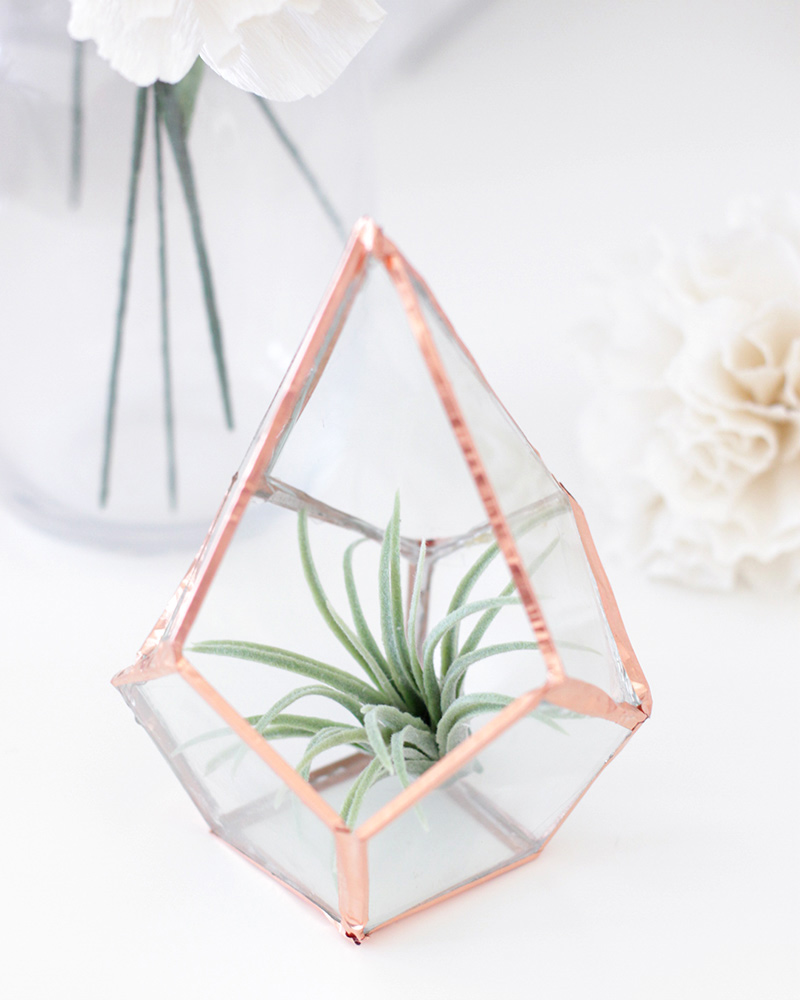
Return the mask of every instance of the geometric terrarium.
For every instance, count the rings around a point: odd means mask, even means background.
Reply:
[[[650,713],[650,698],[579,506],[550,473],[492,392],[421,278],[370,219],[357,224],[329,290],[285,377],[199,553],[136,661],[114,681],[217,836],[323,911],[357,942],[387,923],[536,857],[599,773]]]

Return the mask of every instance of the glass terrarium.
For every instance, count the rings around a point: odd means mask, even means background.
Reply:
[[[357,225],[335,277],[196,559],[133,665],[114,680],[216,834],[327,914],[355,942],[402,916],[536,857],[585,791],[650,713],[650,692],[631,649],[580,508],[547,469],[492,392],[422,280],[371,220]]]

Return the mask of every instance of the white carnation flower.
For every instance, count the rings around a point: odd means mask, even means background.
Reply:
[[[787,199],[776,206],[753,206],[733,217],[725,231],[679,253],[661,245],[647,268],[618,276],[609,287],[609,317],[595,329],[590,354],[597,389],[583,429],[588,455],[601,473],[629,542],[652,574],[702,586],[731,587],[738,579],[754,583],[769,579],[800,585],[800,201]]]
[[[386,12],[373,0],[73,0],[69,31],[76,40],[95,40],[100,55],[126,78],[143,87],[159,80],[174,84],[185,76],[198,56],[231,84],[270,99],[287,101],[318,94],[333,82],[378,28]]]

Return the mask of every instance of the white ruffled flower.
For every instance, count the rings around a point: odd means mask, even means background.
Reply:
[[[339,75],[377,29],[385,14],[374,0],[73,0],[69,31],[76,40],[95,40],[100,55],[126,78],[143,87],[159,80],[173,84],[185,76],[198,56],[231,84],[270,99],[286,101],[319,94]]]
[[[620,275],[611,285],[609,318],[595,330],[590,352],[597,390],[583,429],[588,455],[603,477],[629,541],[652,574],[702,586],[729,587],[739,580],[755,583],[768,580],[800,585],[800,202],[788,199],[772,207],[753,206],[733,217],[726,231],[679,253],[662,246],[643,273]]]

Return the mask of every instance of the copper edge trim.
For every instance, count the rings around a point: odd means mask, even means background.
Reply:
[[[612,722],[632,731],[636,729],[647,717],[640,707],[624,702],[617,702],[603,690],[591,683],[567,677],[565,680],[547,689],[545,697],[548,702],[573,711],[581,715],[597,718]]]
[[[251,726],[185,658],[180,657],[177,664],[177,672],[209,706],[253,752],[257,754],[297,797],[335,834],[347,830],[340,816],[301,776],[296,770],[277,753],[266,739]]]
[[[553,684],[548,682],[540,688],[522,695],[495,715],[479,729],[433,765],[358,827],[354,832],[357,837],[365,841],[374,836],[454,775],[487,746],[498,738],[520,719],[532,711],[543,701],[566,708],[582,715],[602,719],[616,724],[632,733],[647,718],[639,707],[614,701],[608,694],[592,684],[570,678]]]
[[[141,647],[133,664],[116,675],[112,679],[112,685],[118,687],[133,683],[142,683],[175,672],[177,662],[171,645],[163,641],[174,613],[185,593],[190,589],[192,579],[200,556],[196,556],[175,592],[170,599]]]
[[[278,390],[259,431],[188,573],[140,650],[136,662],[112,678],[115,686],[138,683],[176,672],[335,835],[342,933],[359,943],[368,935],[368,840],[444,782],[543,700],[617,723],[633,732],[651,712],[650,690],[633,651],[581,508],[565,489],[614,640],[641,706],[617,703],[596,686],[566,677],[559,655],[513,537],[422,312],[412,279],[418,282],[452,336],[490,392],[492,391],[423,280],[371,219],[362,219],[355,225],[329,288]],[[183,645],[247,505],[282,446],[294,421],[311,397],[334,348],[365,275],[370,258],[382,261],[399,295],[413,333],[467,464],[523,603],[547,669],[546,685],[517,698],[352,832],[335,811],[210,684],[182,654]],[[614,755],[627,743],[627,738],[605,763],[535,852],[411,909],[371,929],[370,933],[537,857],[543,848]]]
[[[240,470],[234,477],[224,500],[189,570],[145,642],[135,663],[114,677],[112,683],[117,686],[142,682],[177,671],[229,726],[334,833],[347,829],[339,816],[328,804],[214,688],[182,655],[183,645],[250,499],[277,450],[304,391],[306,401],[310,398],[347,317],[355,295],[365,275],[367,264],[380,237],[380,231],[374,221],[364,218],[354,227],[327,292],[278,390],[271,406]],[[174,635],[166,642],[163,638],[173,612],[177,619],[170,624]],[[337,320],[334,336],[326,343],[326,338]]]
[[[454,775],[478,754],[486,746],[497,738],[521,718],[533,710],[545,696],[546,686],[535,691],[527,692],[499,712],[480,728],[433,765],[358,827],[354,835],[365,842],[377,834],[420,800]]]
[[[177,649],[181,650],[221,561],[234,535],[245,509],[263,474],[278,452],[299,402],[310,397],[334,346],[364,275],[378,231],[374,222],[363,218],[353,229],[329,288],[303,339],[263,421],[262,427],[233,483],[227,500],[208,532],[188,587],[188,600],[182,600],[174,638]],[[326,345],[326,337],[338,318],[338,328]]]
[[[624,668],[639,699],[644,717],[649,717],[652,711],[652,695],[647,681],[637,658],[634,652],[609,581],[599,556],[583,510],[569,492],[562,486],[569,500],[582,544],[598,588],[601,603]]]
[[[367,933],[368,938],[379,931],[405,918],[448,900],[468,890],[539,858],[551,840],[606,767],[614,760],[629,741],[630,734],[602,765],[589,783],[571,805],[560,817],[536,851],[526,855],[486,874],[433,897],[369,929]]]
[[[140,684],[166,676],[176,672],[178,668],[177,661],[173,648],[167,643],[161,643],[151,650],[141,652],[135,662],[114,676],[111,682],[114,687],[121,687],[132,684]]]
[[[313,898],[302,891],[233,844],[214,829],[210,829],[211,835],[228,849],[257,869],[261,873],[267,876],[275,882],[283,889],[287,890],[298,899],[311,906],[329,922],[340,927],[339,921],[329,912],[324,903]]]
[[[368,921],[369,886],[367,844],[347,830],[339,830],[335,834],[339,900],[340,924],[340,932],[358,944],[362,942],[366,934],[366,928]]]
[[[404,259],[398,250],[384,237],[382,260],[397,290],[423,357],[457,440],[461,448],[498,543],[508,565],[544,660],[549,681],[557,682],[565,678],[565,671],[540,605],[489,477],[462,412],[455,392],[436,348],[430,331],[425,321]],[[439,314],[444,316],[437,302],[431,297]]]
[[[367,934],[367,938],[371,938],[376,933],[404,919],[457,896],[467,890],[484,883],[532,861],[538,859],[544,849],[546,842],[542,847],[532,853],[517,859],[497,869],[431,898],[370,928]]]

